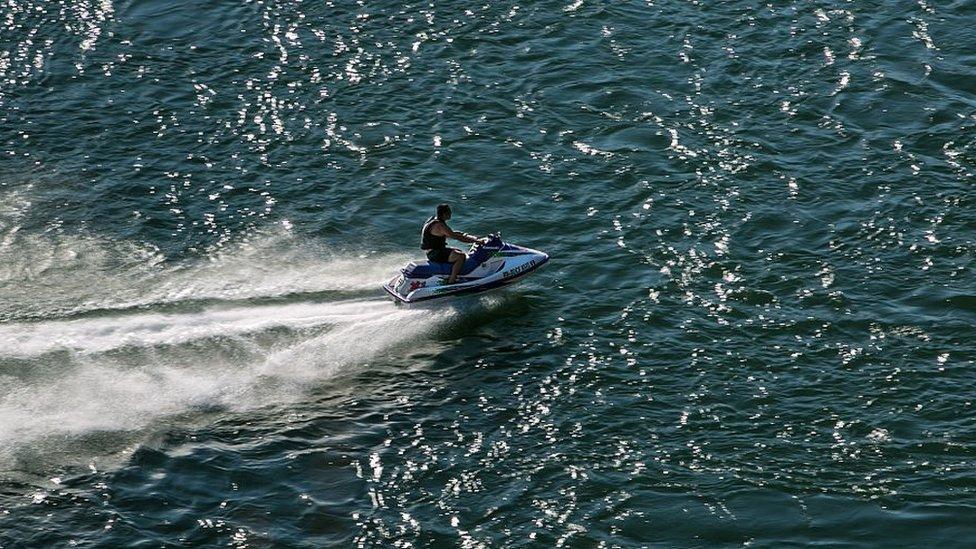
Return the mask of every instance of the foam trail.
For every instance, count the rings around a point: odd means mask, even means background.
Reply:
[[[232,309],[227,315],[233,323],[241,320],[246,310],[257,312],[252,317],[270,314],[273,309],[286,312],[291,326],[328,321],[333,330],[293,341],[284,346],[262,344],[245,336],[219,345],[157,349],[158,334],[178,332],[159,325],[140,340],[141,349],[104,354],[95,349],[115,348],[111,329],[100,340],[97,336],[85,351],[69,353],[69,360],[31,370],[20,377],[0,377],[0,384],[8,389],[0,394],[0,464],[16,457],[17,449],[49,437],[60,440],[65,436],[108,430],[115,431],[141,429],[161,418],[203,407],[242,409],[300,397],[304,384],[331,376],[340,368],[369,360],[399,345],[421,338],[451,316],[452,312],[400,309],[385,301],[360,301],[273,308]],[[89,320],[72,327],[82,339],[93,326],[81,326]],[[21,350],[38,350],[40,344],[35,340]],[[177,315],[177,325],[184,328],[188,320]],[[249,330],[256,327],[245,323],[235,326]],[[214,312],[200,313],[213,320]],[[226,335],[218,329],[208,333]],[[160,321],[170,317],[159,314]]]
[[[302,398],[307,386],[328,378],[344,367],[365,362],[405,344],[416,344],[454,313],[400,308],[385,299],[356,297],[374,291],[407,257],[399,254],[346,254],[282,230],[252,236],[211,256],[174,263],[151,245],[112,240],[86,233],[29,233],[20,225],[30,204],[24,194],[0,193],[0,203],[14,207],[13,214],[0,213],[0,469],[22,468],[76,444],[83,456],[103,455],[98,442],[88,443],[90,433],[113,432],[111,439],[126,445],[126,432],[140,433],[163,420],[202,409],[244,409]],[[248,302],[276,297],[276,304]]]
[[[42,316],[64,316],[94,311],[115,310],[197,300],[241,300],[320,292],[361,292],[377,288],[408,257],[401,254],[371,254],[361,257],[349,256],[310,241],[299,241],[289,232],[265,234],[209,258],[176,264],[168,263],[160,251],[151,246],[112,241],[89,235],[27,235],[16,232],[7,234],[8,241],[0,249],[0,321]]]
[[[263,371],[268,374],[300,378],[309,371],[298,365],[310,363],[340,365],[369,359],[399,344],[414,341],[458,314],[452,308],[435,311],[412,309],[398,309],[394,315],[364,317],[351,324],[346,325],[298,344],[270,354],[263,366]]]
[[[224,308],[212,307],[199,312],[185,313],[145,313],[104,317],[0,325],[0,341],[5,342],[0,356],[26,358],[64,350],[85,353],[97,353],[128,347],[141,347],[179,344],[212,337],[245,335],[277,327],[296,329],[371,319],[381,319],[390,312],[390,304],[382,301],[349,301],[345,302],[310,303]]]

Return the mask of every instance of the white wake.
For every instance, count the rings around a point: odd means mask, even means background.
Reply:
[[[0,403],[0,470],[13,465],[25,450],[35,454],[39,445],[57,449],[73,437],[101,431],[117,432],[144,429],[165,418],[202,408],[243,409],[300,398],[304,390],[342,369],[423,341],[455,312],[449,309],[425,310],[398,308],[381,296],[379,286],[407,256],[371,253],[352,255],[299,240],[287,233],[269,234],[203,260],[172,263],[152,248],[85,235],[21,235],[16,218],[6,217],[0,225]]]
[[[43,437],[81,434],[98,430],[125,430],[143,428],[156,419],[201,407],[244,409],[293,398],[308,383],[325,379],[344,366],[363,363],[404,343],[419,340],[452,314],[448,309],[437,312],[396,308],[389,301],[362,301],[258,307],[166,315],[145,314],[126,317],[0,326],[0,338],[14,343],[3,351],[5,359],[25,359],[27,372],[0,377],[4,390],[0,395],[0,459],[7,450]],[[286,329],[287,335],[276,334],[269,343],[257,337],[271,329]]]

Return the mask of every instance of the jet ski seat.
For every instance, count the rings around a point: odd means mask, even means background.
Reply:
[[[403,274],[408,278],[428,278],[435,275],[449,275],[453,266],[451,263],[429,262],[410,262],[403,270]]]
[[[437,275],[450,275],[453,263],[446,263],[422,261],[409,263],[402,271],[406,278],[427,278]],[[460,275],[467,275],[485,261],[490,258],[493,253],[501,249],[502,243],[500,237],[495,236],[485,245],[479,245],[475,247],[474,251],[468,254]]]

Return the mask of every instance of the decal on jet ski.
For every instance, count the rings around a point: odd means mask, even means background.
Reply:
[[[534,259],[529,262],[507,271],[503,271],[503,277],[508,277],[517,275],[531,268],[536,265],[536,260]]]

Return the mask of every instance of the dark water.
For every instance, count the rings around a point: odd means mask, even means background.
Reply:
[[[0,547],[99,546],[542,546],[969,546],[976,537],[976,411],[974,405],[976,86],[976,9],[972,2],[533,2],[120,2],[8,0],[0,9]],[[377,287],[416,251],[418,225],[440,200],[455,204],[455,227],[480,234],[499,229],[512,242],[548,251],[552,266],[515,290],[426,309],[395,308]]]

